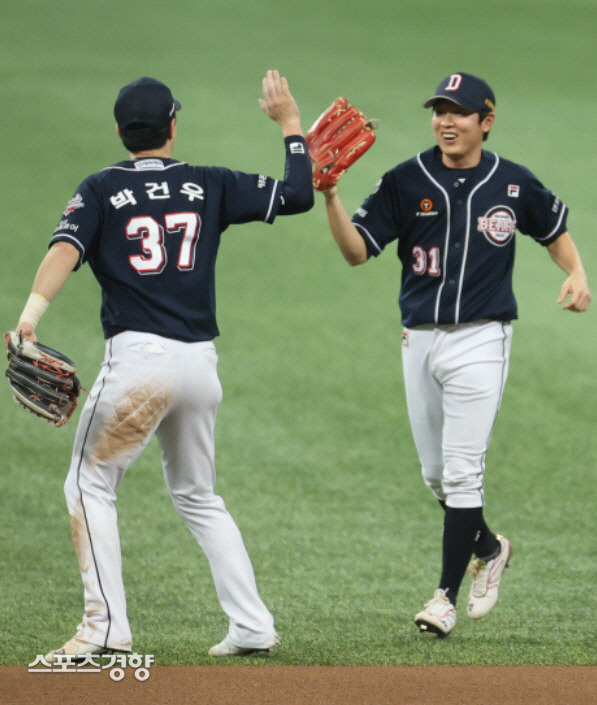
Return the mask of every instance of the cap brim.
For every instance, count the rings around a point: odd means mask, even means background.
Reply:
[[[436,102],[440,100],[444,100],[455,103],[455,104],[460,106],[468,110],[468,108],[461,103],[455,100],[451,97],[444,95],[434,95],[428,99],[423,103],[423,107],[428,108],[432,107]]]

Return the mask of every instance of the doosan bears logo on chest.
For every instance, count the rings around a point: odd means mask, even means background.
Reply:
[[[505,246],[513,238],[516,228],[516,217],[514,211],[508,207],[499,205],[492,208],[483,216],[478,218],[477,230],[483,233],[485,237],[492,245],[500,247]]]

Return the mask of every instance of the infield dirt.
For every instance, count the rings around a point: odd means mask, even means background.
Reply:
[[[0,702],[4,705],[67,705],[78,703],[90,705],[305,705],[597,705],[597,666],[477,666],[471,667],[457,666],[310,667],[226,666],[152,667],[149,679],[143,682],[136,680],[131,669],[120,682],[113,681],[106,670],[98,674],[62,673],[29,673],[26,667],[0,667]]]

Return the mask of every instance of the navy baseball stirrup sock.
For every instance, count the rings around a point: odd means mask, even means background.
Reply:
[[[501,546],[495,534],[490,530],[485,521],[484,518],[482,518],[480,527],[475,540],[474,553],[476,557],[486,562],[496,557],[500,550]]]
[[[496,558],[499,554],[502,548],[501,544],[494,535],[495,543],[495,548],[490,552],[482,552],[477,549],[475,551],[475,556],[481,560],[486,563]]]
[[[474,549],[476,536],[482,521],[482,507],[461,509],[446,507],[444,524],[442,573],[439,587],[445,590],[450,601],[455,605],[459,589]]]

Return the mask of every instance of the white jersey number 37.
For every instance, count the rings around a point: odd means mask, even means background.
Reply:
[[[129,261],[132,267],[140,274],[160,274],[164,269],[168,260],[165,238],[178,235],[180,239],[180,245],[178,249],[177,268],[181,270],[193,270],[195,263],[195,253],[201,227],[201,218],[196,212],[183,212],[164,215],[164,227],[151,216],[138,216],[131,219],[126,228],[126,237],[131,240],[139,240],[143,253],[129,256]]]

